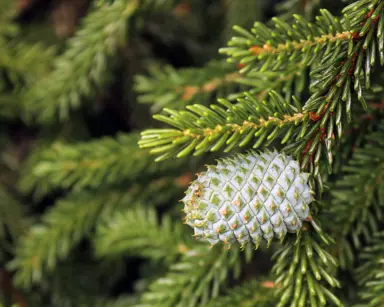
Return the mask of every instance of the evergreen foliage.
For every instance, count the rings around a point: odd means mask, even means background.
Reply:
[[[379,307],[384,304],[384,244],[383,221],[384,211],[384,0],[325,1],[273,0],[89,0],[80,8],[65,0],[47,5],[42,1],[0,1],[0,306],[185,307],[276,306],[280,307],[355,306]],[[76,25],[70,38],[59,37],[53,28],[73,25],[76,18]]]
[[[44,80],[33,87],[26,93],[25,108],[27,118],[36,117],[40,121],[48,122],[54,120],[57,114],[60,119],[67,119],[71,109],[79,108],[82,100],[93,97],[99,87],[103,86],[108,78],[104,75],[109,72],[108,66],[112,64],[107,60],[112,57],[118,52],[118,47],[124,44],[127,33],[127,22],[134,15],[138,8],[138,1],[130,1],[118,0],[109,5],[103,5],[88,15],[82,27],[72,39],[68,48],[56,61],[54,70]]]
[[[342,235],[339,239],[339,258],[342,266],[346,266],[355,260],[355,254],[364,244],[362,241],[368,242],[374,233],[379,231],[383,216],[384,194],[384,184],[382,180],[384,169],[384,124],[381,120],[375,130],[375,131],[368,134],[365,139],[365,145],[355,150],[348,164],[343,167],[343,176],[336,183],[334,189],[332,189],[333,205],[331,209],[332,215],[337,216],[337,224],[340,229],[339,231]]]
[[[25,191],[37,190],[36,195],[41,195],[50,192],[56,188],[60,188],[65,189],[70,188],[76,191],[80,191],[86,188],[95,188],[117,185],[124,181],[131,182],[139,181],[141,179],[155,175],[160,176],[170,172],[173,169],[179,172],[182,167],[188,169],[188,164],[182,160],[170,163],[160,164],[155,164],[151,163],[152,158],[148,152],[141,150],[136,146],[140,136],[136,133],[118,135],[114,138],[106,137],[90,142],[78,142],[74,144],[65,144],[61,142],[57,142],[31,157],[25,172],[21,180],[21,185]]]
[[[360,293],[361,298],[366,302],[366,306],[378,306],[382,303],[384,298],[383,285],[384,276],[383,272],[382,267],[384,261],[383,254],[384,250],[383,249],[383,232],[373,234],[373,239],[369,246],[366,247],[364,251],[361,255],[361,259],[365,262],[357,269],[356,274],[360,285],[363,285],[363,289]]]
[[[139,208],[113,214],[104,224],[97,225],[97,236],[95,239],[95,246],[97,255],[103,257],[120,257],[126,255],[138,255],[156,260],[171,261],[177,256],[186,248],[185,235],[179,224],[174,225],[172,219],[168,216],[163,217],[160,225],[155,210],[151,209],[144,209],[140,207]],[[127,229],[127,225],[130,225],[130,229]]]
[[[288,243],[275,254],[276,262],[273,271],[276,277],[276,282],[282,285],[276,290],[276,294],[280,299],[277,306],[284,306],[288,304],[295,306],[306,306],[309,302],[311,306],[323,306],[329,303],[339,306],[343,305],[339,299],[334,294],[332,288],[341,287],[339,282],[334,276],[335,268],[337,265],[335,258],[326,251],[322,245],[332,242],[330,238],[317,229],[319,233],[315,234],[310,234],[308,229],[304,228],[303,235],[301,232],[297,239]],[[314,228],[318,227],[314,222]]]
[[[224,97],[236,90],[236,81],[242,78],[233,65],[223,62],[214,61],[199,69],[192,68],[181,70],[177,70],[170,66],[163,67],[155,64],[149,65],[149,71],[150,77],[142,75],[137,76],[136,81],[136,90],[141,94],[137,100],[142,103],[150,103],[154,105],[150,108],[154,112],[159,111],[166,107],[180,108],[193,102],[210,102],[212,98],[212,93],[219,97]]]
[[[170,109],[163,109],[168,115],[156,114],[155,118],[173,126],[179,129],[165,129],[147,130],[142,133],[142,139],[139,143],[142,148],[157,147],[150,152],[157,154],[162,154],[157,160],[162,160],[175,155],[179,158],[185,156],[194,151],[195,156],[207,151],[218,151],[225,145],[224,152],[228,152],[237,146],[242,147],[246,146],[250,141],[255,140],[252,147],[256,148],[266,146],[279,136],[283,144],[287,142],[295,131],[298,139],[305,137],[305,128],[294,129],[302,123],[309,123],[309,114],[300,113],[302,107],[296,108],[285,102],[278,93],[271,91],[269,101],[258,102],[251,94],[247,93],[245,99],[240,99],[238,104],[231,104],[228,100],[222,99],[217,101],[221,104],[213,105],[208,108],[202,105],[195,105],[187,106],[187,111],[177,111]]]
[[[23,238],[19,247],[20,250],[16,252],[18,256],[11,262],[10,267],[18,269],[14,280],[25,287],[31,287],[33,283],[41,282],[46,271],[53,271],[56,267],[59,260],[67,258],[73,247],[90,232],[99,219],[108,214],[120,206],[126,206],[131,204],[132,199],[128,200],[126,195],[109,191],[108,193],[102,193],[101,197],[94,198],[88,194],[72,196],[71,194],[67,199],[60,200],[49,212],[45,214],[41,223],[34,225],[25,237]],[[85,202],[87,206],[78,205]],[[63,219],[62,216],[67,216],[67,219]],[[107,202],[108,206],[104,207]]]
[[[141,297],[140,307],[157,305],[164,306],[184,306],[200,304],[205,305],[212,299],[218,296],[220,289],[230,276],[229,271],[234,270],[235,277],[239,274],[240,268],[240,251],[236,249],[229,250],[226,248],[209,249],[206,245],[192,249],[186,249],[182,258],[171,266],[169,271],[166,275],[155,280],[149,287],[149,291]],[[250,252],[246,255],[250,258]],[[251,251],[250,247],[248,251]]]
[[[235,288],[230,290],[227,294],[210,303],[208,306],[216,306],[220,307],[231,306],[239,306],[260,307],[264,307],[271,306],[271,304],[275,304],[275,299],[273,296],[271,288],[274,288],[274,283],[270,281],[266,281],[250,280],[240,285]]]

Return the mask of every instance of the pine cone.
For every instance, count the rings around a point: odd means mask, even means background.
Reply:
[[[186,224],[193,226],[196,237],[208,240],[212,245],[219,242],[230,243],[237,241],[243,246],[249,242],[253,242],[257,248],[262,238],[266,239],[269,245],[275,236],[282,241],[287,232],[297,232],[301,227],[302,221],[309,217],[309,205],[313,199],[311,193],[310,188],[307,183],[309,174],[300,172],[299,164],[289,156],[275,152],[268,152],[260,154],[250,152],[246,154],[240,154],[231,159],[227,158],[219,161],[217,166],[209,166],[207,171],[199,174],[197,179],[192,182],[183,199]]]

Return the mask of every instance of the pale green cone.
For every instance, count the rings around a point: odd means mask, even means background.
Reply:
[[[208,240],[212,245],[221,241],[225,243],[232,243],[237,241],[242,245],[252,241],[257,247],[263,237],[269,244],[274,237],[282,240],[288,232],[296,232],[302,227],[302,221],[308,218],[310,214],[309,205],[313,199],[308,182],[309,173],[300,172],[299,164],[289,156],[275,152],[267,152],[259,154],[251,152],[218,161],[217,166],[209,166],[207,171],[199,174],[197,179],[192,182],[183,199],[186,223],[194,228],[195,236]]]

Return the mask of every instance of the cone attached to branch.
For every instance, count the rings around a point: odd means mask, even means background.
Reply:
[[[252,241],[257,248],[263,238],[270,244],[274,237],[283,240],[287,232],[296,232],[302,227],[302,221],[308,218],[310,214],[309,205],[313,199],[308,182],[309,174],[301,172],[298,162],[294,160],[289,156],[275,152],[260,153],[250,152],[246,154],[240,154],[230,158],[219,160],[217,166],[209,166],[207,171],[199,174],[197,179],[192,182],[183,199],[186,224],[194,228],[196,237],[208,240],[212,245],[221,241],[228,244],[238,241],[242,246]]]

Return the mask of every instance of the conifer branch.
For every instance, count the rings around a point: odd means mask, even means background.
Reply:
[[[274,27],[270,28],[257,21],[250,32],[236,25],[233,29],[243,37],[233,37],[226,48],[221,48],[220,52],[229,56],[232,61],[245,65],[239,72],[245,73],[255,69],[259,71],[278,70],[283,70],[293,62],[302,63],[303,66],[310,66],[316,61],[322,58],[326,49],[330,49],[326,53],[336,53],[341,51],[336,47],[352,39],[353,32],[348,29],[343,29],[340,21],[331,16],[326,10],[322,10],[322,16],[318,17],[316,23],[310,23],[300,16],[296,15],[294,16],[296,20],[295,24],[291,25],[277,18],[273,18]],[[330,26],[331,32],[326,32]]]
[[[20,97],[27,87],[34,82],[35,82],[36,78],[42,78],[49,71],[54,53],[54,48],[49,48],[45,47],[41,44],[27,44],[18,42],[16,43],[6,40],[3,41],[0,33],[0,67],[3,75],[0,80],[0,117],[11,118],[20,117],[22,109],[22,105]],[[7,80],[5,83],[9,82],[9,86],[4,86],[1,79]]]
[[[0,2],[1,9],[0,16],[0,68],[1,72],[0,81],[0,116],[7,118],[19,117],[21,109],[20,94],[24,89],[38,78],[42,77],[48,72],[51,67],[52,59],[55,52],[55,48],[45,46],[39,43],[26,43],[18,40],[18,34],[20,30],[18,26],[13,20],[14,11],[10,2]]]
[[[82,105],[83,101],[94,97],[95,92],[107,82],[109,69],[112,57],[116,55],[118,49],[125,44],[129,19],[138,11],[139,2],[135,0],[116,0],[110,5],[104,5],[96,9],[86,17],[82,27],[70,41],[68,49],[56,60],[55,69],[45,78],[30,89],[25,95],[25,115],[28,120],[37,120],[41,122],[50,122],[55,121],[57,116],[62,120],[67,119],[71,110],[77,109]]]
[[[52,59],[56,50],[52,47],[47,47],[40,44],[27,44],[19,42],[15,43],[11,41],[2,42],[0,38],[0,67],[6,70],[7,73],[13,81],[18,81],[26,85],[29,85],[36,81],[36,78],[40,78],[47,74],[51,67]]]
[[[300,63],[296,63],[298,64],[289,66],[284,72],[278,71],[269,71],[265,72],[255,71],[249,72],[245,78],[245,76],[237,82],[252,85],[252,89],[249,90],[249,93],[255,96],[257,100],[262,100],[266,99],[271,91],[275,91],[282,94],[287,102],[292,102],[292,96],[300,97],[307,84],[307,79],[305,71]],[[255,87],[257,80],[265,80],[265,84],[260,84],[260,87]],[[242,97],[245,95],[238,94],[234,97]]]
[[[94,242],[96,253],[99,257],[119,257],[123,255],[135,255],[161,261],[171,262],[177,255],[186,253],[189,249],[185,243],[184,235],[179,223],[173,223],[169,216],[163,216],[160,224],[155,209],[139,207],[131,210],[118,212],[110,217],[106,222],[98,225]]]
[[[149,65],[149,77],[140,75],[136,77],[136,83],[135,88],[137,92],[141,94],[137,100],[142,103],[149,103],[153,104],[150,111],[157,112],[165,107],[180,108],[188,104],[199,101],[202,105],[205,101],[209,102],[213,93],[217,96],[225,97],[236,89],[236,81],[242,77],[235,69],[234,66],[224,62],[212,61],[202,68],[197,69],[195,68],[176,70],[170,66],[161,67],[156,65]]]
[[[11,269],[16,271],[14,281],[20,286],[26,288],[30,288],[33,284],[40,283],[48,272],[52,272],[56,267],[59,261],[67,258],[70,252],[77,243],[89,234],[100,219],[110,215],[114,210],[132,205],[132,195],[125,193],[113,191],[99,191],[98,196],[93,193],[74,194],[60,201],[44,215],[41,223],[33,226],[21,240],[16,250],[16,256],[9,265]]]
[[[212,105],[210,109],[200,105],[187,106],[188,111],[179,111],[164,109],[170,116],[154,115],[155,118],[177,128],[178,129],[155,129],[144,131],[139,144],[142,148],[157,147],[150,152],[161,155],[157,160],[165,159],[172,156],[183,157],[194,151],[194,155],[198,155],[208,151],[216,151],[225,146],[225,153],[237,146],[245,146],[255,138],[259,137],[252,147],[256,148],[269,143],[277,137],[282,137],[282,143],[286,143],[293,134],[297,136],[298,130],[297,126],[303,125],[309,121],[309,114],[302,112],[299,102],[294,107],[284,101],[282,97],[275,92],[271,92],[269,101],[258,102],[251,95],[247,94],[245,99],[238,98],[238,103],[234,105],[223,99],[217,101],[222,105]]]
[[[343,128],[343,112],[350,120],[351,108],[351,88],[353,83],[359,99],[364,107],[366,104],[363,96],[360,74],[364,75],[367,88],[371,67],[375,64],[374,55],[376,51],[376,45],[380,47],[383,35],[381,27],[384,23],[384,15],[380,13],[384,3],[380,0],[373,1],[367,6],[367,1],[362,0],[344,10],[345,16],[341,21],[333,17],[326,10],[322,10],[316,24],[308,25],[301,17],[297,17],[297,25],[291,26],[275,18],[276,28],[272,30],[257,22],[253,30],[254,35],[242,29],[236,28],[245,38],[233,38],[233,44],[237,46],[222,50],[235,58],[241,57],[240,64],[248,64],[239,72],[277,70],[287,69],[287,63],[298,62],[304,67],[314,65],[311,74],[314,79],[310,88],[313,93],[300,111],[308,115],[301,117],[307,120],[302,126],[302,132],[296,140],[287,146],[286,150],[293,153],[301,162],[303,168],[309,168],[316,177],[321,194],[322,186],[319,163],[324,151],[329,171],[333,161],[332,149],[335,137],[334,130],[338,139],[342,138]],[[205,112],[204,116],[210,118],[205,120],[190,112],[180,112],[164,109],[171,114],[168,118],[162,115],[154,117],[180,130],[149,130],[143,133],[140,143],[141,147],[157,147],[151,153],[162,154],[157,160],[161,160],[174,155],[181,157],[189,154],[196,148],[195,155],[211,149],[217,150],[227,144],[225,151],[229,151],[240,142],[245,145],[254,137],[259,137],[254,146],[267,145],[266,139],[272,140],[282,131],[278,125],[274,130],[251,130],[243,135],[235,130],[242,122],[247,121],[249,115],[259,116],[256,125],[261,122],[260,114],[241,113],[235,106],[226,106],[229,110],[221,109],[219,115],[198,106],[194,113]],[[292,125],[283,139],[288,141],[295,129]],[[289,110],[279,109],[280,116],[286,115],[292,116]],[[248,97],[253,106],[249,108],[260,107],[257,102]],[[366,63],[366,71],[361,70],[362,63]],[[232,112],[238,123],[232,123]],[[369,53],[364,52],[367,48],[371,48]],[[341,100],[346,102],[345,110]],[[229,125],[224,125],[224,121],[229,121]],[[249,49],[241,51],[244,46]],[[206,127],[210,129],[198,130]],[[377,36],[377,41],[372,36]],[[281,40],[286,38],[287,42]],[[215,130],[217,124],[219,129]]]
[[[276,285],[271,281],[266,281],[250,280],[228,291],[229,292],[225,295],[212,300],[207,307],[222,307],[233,306],[256,307],[264,307],[275,306],[276,302],[276,299],[273,294],[273,289]]]
[[[360,297],[366,303],[358,306],[379,307],[384,303],[384,272],[383,268],[384,262],[384,232],[381,231],[375,234],[370,242],[370,246],[366,247],[360,257],[364,262],[356,271],[356,275],[359,285],[364,287],[360,293]]]
[[[241,58],[240,63],[246,65],[240,72],[244,73],[255,70],[260,71],[283,69],[292,61],[298,61],[304,66],[312,66],[311,75],[313,80],[310,88],[312,95],[305,103],[303,110],[309,112],[314,123],[305,138],[288,146],[286,150],[292,149],[293,154],[302,161],[302,167],[309,168],[317,180],[320,194],[322,190],[322,183],[319,174],[319,162],[324,150],[330,172],[333,161],[332,149],[336,133],[336,140],[342,139],[344,121],[351,121],[352,87],[357,93],[357,97],[366,109],[366,104],[363,92],[363,87],[369,88],[371,70],[375,66],[376,51],[379,50],[380,60],[384,64],[383,41],[384,16],[382,9],[384,4],[381,0],[371,1],[361,0],[343,9],[344,16],[342,20],[338,20],[325,10],[321,10],[321,15],[317,19],[317,23],[309,25],[300,17],[296,17],[297,21],[296,25],[291,26],[275,18],[275,26],[273,30],[257,22],[253,30],[254,35],[242,29],[236,28],[246,38],[234,38],[233,43],[236,47],[231,47],[221,50],[235,58]],[[346,113],[347,120],[343,119]],[[342,102],[346,102],[345,108]]]
[[[192,68],[176,70],[169,66],[161,67],[153,65],[149,67],[149,77],[140,75],[136,77],[136,90],[141,94],[138,98],[139,102],[152,104],[151,111],[156,113],[164,108],[180,109],[188,105],[198,103],[203,105],[207,105],[215,98],[225,98],[232,101],[240,97],[245,97],[244,92],[246,89],[250,95],[255,96],[258,100],[262,100],[268,96],[268,92],[273,90],[285,93],[286,100],[291,99],[292,94],[300,95],[304,88],[305,82],[305,75],[302,70],[300,64],[291,66],[283,75],[281,72],[269,72],[261,73],[254,71],[246,76],[242,75],[234,69],[234,65],[223,62],[212,61],[202,68]]]
[[[227,6],[245,8],[251,0],[200,1],[158,0],[98,0],[51,71],[52,50],[45,51],[41,44],[31,45],[20,38],[7,5],[14,0],[0,0],[0,117],[7,120],[1,123],[0,144],[6,145],[4,162],[18,179],[21,170],[21,189],[36,202],[28,209],[42,216],[32,228],[22,206],[0,182],[0,260],[8,263],[16,284],[26,290],[25,303],[38,306],[152,307],[243,306],[312,307],[334,305],[352,305],[359,295],[362,306],[377,307],[384,305],[383,243],[384,169],[383,73],[384,59],[384,0],[358,0],[346,6],[338,17],[323,9],[312,23],[313,9],[321,3],[317,0],[285,0],[273,8],[280,16],[267,23],[256,22],[250,32],[235,25],[236,36],[220,52],[228,56],[228,62],[219,60],[200,67],[177,70],[171,67],[150,66],[148,76],[136,77],[136,86],[140,102],[150,104],[152,111],[164,111],[153,117],[169,127],[125,134],[72,144],[56,142],[44,150],[37,147],[23,167],[18,164],[29,150],[29,127],[16,123],[16,132],[9,133],[21,111],[26,120],[51,125],[58,119],[69,121],[71,113],[87,106],[110,81],[121,48],[126,44],[128,32],[141,28],[144,34],[134,37],[139,46],[153,34],[163,43],[167,40],[165,31],[147,30],[153,13],[166,12],[155,16],[173,27],[179,22],[200,30],[205,52],[228,25],[224,19],[219,28],[204,27],[204,21],[212,22],[211,15],[248,20],[251,12],[229,11]],[[243,264],[255,255],[251,248],[264,239],[269,246],[275,236],[285,245],[275,253],[272,272],[253,281],[246,282],[253,270],[244,272],[243,284],[235,286]],[[242,151],[251,147],[263,148],[263,153],[240,154],[219,161],[191,183],[191,169],[198,170],[202,160],[189,157],[212,152]],[[111,298],[126,271],[125,264],[133,258],[140,258],[140,277],[132,282],[136,292],[132,297]],[[194,236],[219,245],[212,247],[191,240],[178,220],[180,209],[172,205],[188,185],[184,202],[185,223],[194,228]],[[196,50],[181,37],[176,39],[195,60]],[[0,288],[11,305],[15,290]],[[329,206],[321,201],[323,190],[329,187]],[[298,7],[305,16],[288,17],[285,13],[298,12]],[[152,161],[151,154],[158,156],[157,161],[168,160],[159,165]],[[353,282],[358,286],[355,296],[343,295],[354,290]],[[6,178],[16,196],[19,190]],[[55,202],[43,213],[46,202]],[[155,41],[154,56],[159,57]],[[10,152],[18,153],[8,161]],[[232,251],[220,243],[232,245]],[[337,270],[338,261],[345,270]],[[339,279],[345,288],[341,294]],[[227,293],[229,285],[236,287]]]
[[[341,265],[345,267],[349,266],[354,262],[355,258],[353,249],[359,249],[362,245],[362,238],[368,243],[371,239],[372,234],[379,230],[380,222],[384,214],[383,206],[384,205],[384,123],[383,120],[377,130],[366,136],[366,143],[364,147],[355,149],[352,157],[347,165],[342,168],[343,173],[343,177],[337,181],[334,187],[331,191],[333,198],[333,204],[331,208],[331,212],[332,216],[338,217],[337,223],[340,234],[338,237],[339,243],[339,256]],[[352,237],[351,241],[347,240]]]
[[[336,261],[327,251],[323,246],[330,243],[330,238],[325,234],[321,230],[313,220],[312,224],[316,228],[317,232],[312,229],[305,229],[299,235],[297,239],[291,238],[287,244],[275,254],[276,262],[272,270],[276,277],[275,281],[276,287],[275,295],[279,298],[279,302],[278,307],[282,307],[287,305],[300,307],[311,306],[324,306],[329,302],[337,306],[344,306],[341,302],[329,288],[341,287],[339,281],[334,277],[335,273]]]
[[[375,116],[373,119],[372,115],[360,116],[357,114],[351,125],[347,126],[346,130],[345,130],[343,139],[341,139],[340,145],[340,149],[337,155],[335,155],[335,160],[333,164],[333,173],[338,174],[342,174],[342,168],[347,165],[349,161],[353,155],[355,148],[363,147],[366,141],[366,135],[372,133],[372,129],[376,129],[378,120]]]
[[[98,188],[102,186],[119,184],[123,181],[134,182],[141,178],[150,176],[155,174],[159,175],[167,173],[173,169],[180,173],[180,168],[187,165],[187,161],[183,160],[177,161],[171,161],[159,164],[153,162],[148,150],[142,150],[136,145],[139,139],[139,135],[135,133],[120,134],[115,137],[104,137],[98,140],[87,142],[81,142],[73,144],[55,143],[48,148],[31,157],[27,163],[21,183],[21,187],[28,192],[35,190],[35,195],[39,197],[51,191],[55,188],[71,188],[76,191],[86,188]]]
[[[136,307],[152,307],[159,306],[168,307],[195,306],[207,304],[209,299],[217,297],[222,284],[226,281],[229,276],[229,272],[235,268],[235,272],[239,272],[240,267],[235,267],[240,265],[240,253],[239,249],[228,250],[222,247],[210,249],[205,246],[196,246],[196,248],[187,252],[179,262],[171,266],[170,270],[166,276],[160,278],[150,285],[149,290],[142,295],[140,304]],[[248,255],[250,256],[251,249],[248,249]]]

